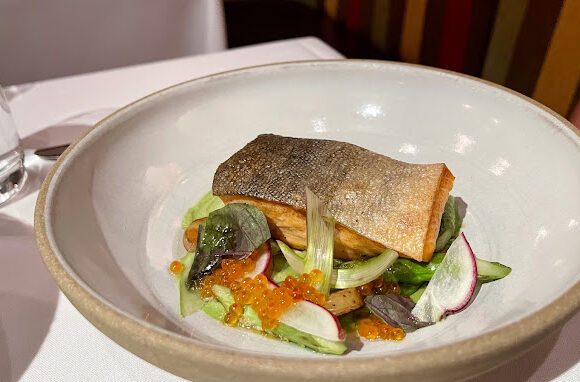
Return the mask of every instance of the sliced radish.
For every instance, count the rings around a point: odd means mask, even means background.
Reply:
[[[257,258],[254,270],[243,276],[246,277],[253,278],[259,274],[266,274],[270,269],[272,262],[272,258],[271,249],[270,245],[268,241],[266,241],[255,250],[258,252],[258,258]]]
[[[306,300],[302,300],[295,303],[280,316],[279,321],[300,331],[333,341],[344,341],[345,337],[345,333],[340,324],[336,316],[323,307]],[[268,277],[268,289],[275,289],[280,286]]]
[[[475,256],[464,234],[462,232],[455,241],[450,246],[443,260],[435,272],[423,294],[411,312],[418,320],[429,322],[435,322],[439,321],[447,314],[457,312],[464,308],[468,304],[472,297],[476,286],[477,278],[477,268]]]
[[[268,277],[267,276],[268,282],[268,289],[274,289],[279,287],[279,285],[272,280]]]
[[[345,333],[335,315],[323,307],[302,299],[301,301],[295,303],[295,304],[281,315],[279,321],[300,331],[333,341],[343,341],[345,338]]]

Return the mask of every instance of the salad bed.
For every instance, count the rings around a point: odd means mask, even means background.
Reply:
[[[435,253],[428,263],[398,257],[397,252],[387,249],[382,254],[362,260],[342,261],[333,257],[334,221],[318,198],[307,187],[307,248],[303,251],[295,250],[282,241],[272,239],[265,216],[257,207],[241,203],[225,204],[209,192],[185,214],[182,223],[187,254],[169,266],[177,280],[182,318],[201,310],[226,325],[243,327],[323,353],[342,354],[347,350],[344,331],[352,331],[369,340],[403,340],[405,334],[437,322],[448,314],[460,311],[470,302],[477,282],[487,282],[506,277],[512,269],[504,265],[475,258],[464,234],[460,234],[461,220],[454,198],[449,196],[442,217]]]

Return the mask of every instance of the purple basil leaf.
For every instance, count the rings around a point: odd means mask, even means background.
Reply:
[[[365,304],[372,312],[390,326],[402,328],[406,332],[411,332],[415,330],[433,324],[431,323],[417,320],[411,313],[412,310],[415,304],[411,300],[396,294],[389,294],[385,295],[370,295],[365,298]]]

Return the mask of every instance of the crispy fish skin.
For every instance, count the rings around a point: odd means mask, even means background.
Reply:
[[[256,206],[264,212],[274,236],[282,240],[294,237],[296,241],[306,244],[305,216],[306,200],[305,189],[307,185],[325,204],[337,222],[335,255],[339,258],[351,259],[360,257],[377,255],[387,248],[397,251],[400,255],[427,262],[432,256],[445,203],[454,181],[454,177],[444,164],[411,164],[395,160],[352,144],[329,140],[293,138],[267,134],[259,136],[219,166],[214,176],[212,190],[214,195],[219,196],[227,203],[244,201]]]

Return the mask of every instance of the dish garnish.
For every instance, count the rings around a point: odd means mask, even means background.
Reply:
[[[343,354],[347,349],[345,331],[355,331],[367,340],[403,340],[406,334],[437,322],[447,315],[464,309],[471,300],[477,283],[496,280],[507,276],[512,269],[504,265],[476,258],[464,233],[460,233],[462,221],[454,197],[449,195],[455,179],[445,164],[413,164],[401,162],[348,143],[329,140],[290,138],[268,134],[259,136],[219,166],[215,173],[212,188],[183,217],[183,244],[189,253],[170,264],[170,270],[177,278],[180,297],[180,316],[185,317],[200,310],[229,326],[243,327],[306,347],[322,353]]]

